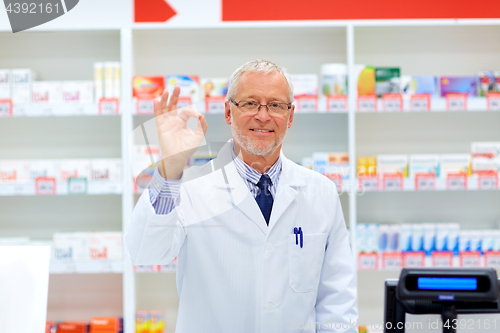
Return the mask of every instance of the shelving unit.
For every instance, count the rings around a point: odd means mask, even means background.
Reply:
[[[2,236],[27,236],[38,239],[48,239],[54,231],[124,231],[138,194],[134,196],[129,151],[129,133],[153,116],[136,115],[131,93],[132,75],[196,74],[202,77],[228,77],[234,69],[250,59],[265,58],[274,61],[295,74],[319,73],[321,63],[348,63],[351,82],[355,79],[354,64],[362,63],[377,66],[400,66],[404,75],[469,75],[486,68],[500,69],[500,20],[410,20],[267,22],[196,24],[133,24],[114,18],[107,20],[98,15],[88,24],[77,19],[73,26],[67,17],[25,33],[0,35],[2,68],[32,68],[45,80],[92,79],[92,62],[105,60],[122,61],[121,115],[87,117],[99,114],[97,105],[46,106],[14,105],[13,117],[0,118],[0,155],[2,159],[122,158],[124,180],[117,189],[105,194],[82,196],[3,196],[0,202]],[[356,157],[379,154],[468,153],[471,141],[500,141],[500,112],[486,111],[486,99],[470,99],[468,112],[444,112],[443,99],[432,100],[432,112],[411,113],[406,103],[404,112],[356,113],[355,85],[350,85],[349,113],[337,113],[297,114],[284,144],[284,155],[297,162],[316,151],[349,151],[351,175],[356,172]],[[122,262],[100,267],[53,266],[50,285],[48,318],[52,320],[86,320],[95,315],[124,316],[126,333],[134,332],[135,309],[164,309],[168,333],[174,331],[178,302],[173,273],[135,273],[128,259]],[[499,202],[500,191],[438,191],[370,192],[356,195],[356,181],[351,181],[340,197],[347,225],[354,231],[357,223],[458,222],[465,228],[495,228],[500,218]],[[360,323],[367,324],[382,322],[380,306],[383,302],[380,283],[386,278],[398,276],[398,272],[358,272]],[[220,114],[208,114],[207,140],[215,145],[228,141],[232,133]],[[120,15],[131,17],[128,6],[121,6]],[[198,102],[197,106],[201,111],[205,106]]]

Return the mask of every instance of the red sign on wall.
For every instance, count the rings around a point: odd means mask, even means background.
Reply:
[[[364,0],[352,2],[343,0],[311,0],[307,1],[287,0],[254,0],[250,1],[232,0],[222,0],[222,21],[265,21],[288,20],[346,20],[369,19],[454,19],[458,18],[473,19],[496,18],[500,10],[500,0],[484,0],[480,5],[462,0],[423,0],[409,4],[405,4],[398,0],[387,0],[382,2],[369,0]]]

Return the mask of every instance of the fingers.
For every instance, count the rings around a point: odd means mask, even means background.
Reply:
[[[197,111],[195,109],[189,108],[184,108],[178,116],[186,123],[188,122],[191,117],[195,118],[199,118],[201,114]]]
[[[200,135],[205,135],[208,127],[208,125],[204,116],[205,115],[200,114],[199,116],[199,120],[197,126],[195,130],[196,133]]]
[[[177,106],[179,99],[180,92],[180,88],[177,84],[174,88],[174,89],[167,106],[167,110],[170,111],[177,110]],[[168,95],[167,96],[168,98]]]

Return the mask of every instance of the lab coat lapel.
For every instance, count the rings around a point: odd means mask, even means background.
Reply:
[[[301,167],[289,160],[281,153],[282,165],[282,172],[279,179],[270,219],[269,228],[269,232],[271,231],[285,211],[295,199],[298,193],[299,188],[306,185],[300,177],[294,176],[294,168]]]
[[[225,178],[227,179],[228,184],[216,184],[216,187],[222,187],[227,188],[230,192],[231,199],[235,207],[240,210],[261,230],[264,235],[266,235],[268,231],[268,227],[258,205],[241,176],[240,176],[232,159],[231,151],[232,147],[231,143],[227,143],[220,151],[214,166],[217,170],[221,166]]]

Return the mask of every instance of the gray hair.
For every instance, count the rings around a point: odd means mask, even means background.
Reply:
[[[227,94],[228,98],[233,98],[237,92],[238,88],[238,81],[240,77],[243,73],[247,71],[257,73],[269,74],[277,71],[284,76],[288,84],[289,91],[288,95],[290,104],[293,100],[293,88],[292,81],[286,69],[282,68],[278,66],[273,62],[259,59],[255,59],[257,60],[250,61],[244,64],[240,67],[234,71],[229,80],[228,85],[228,90]]]

